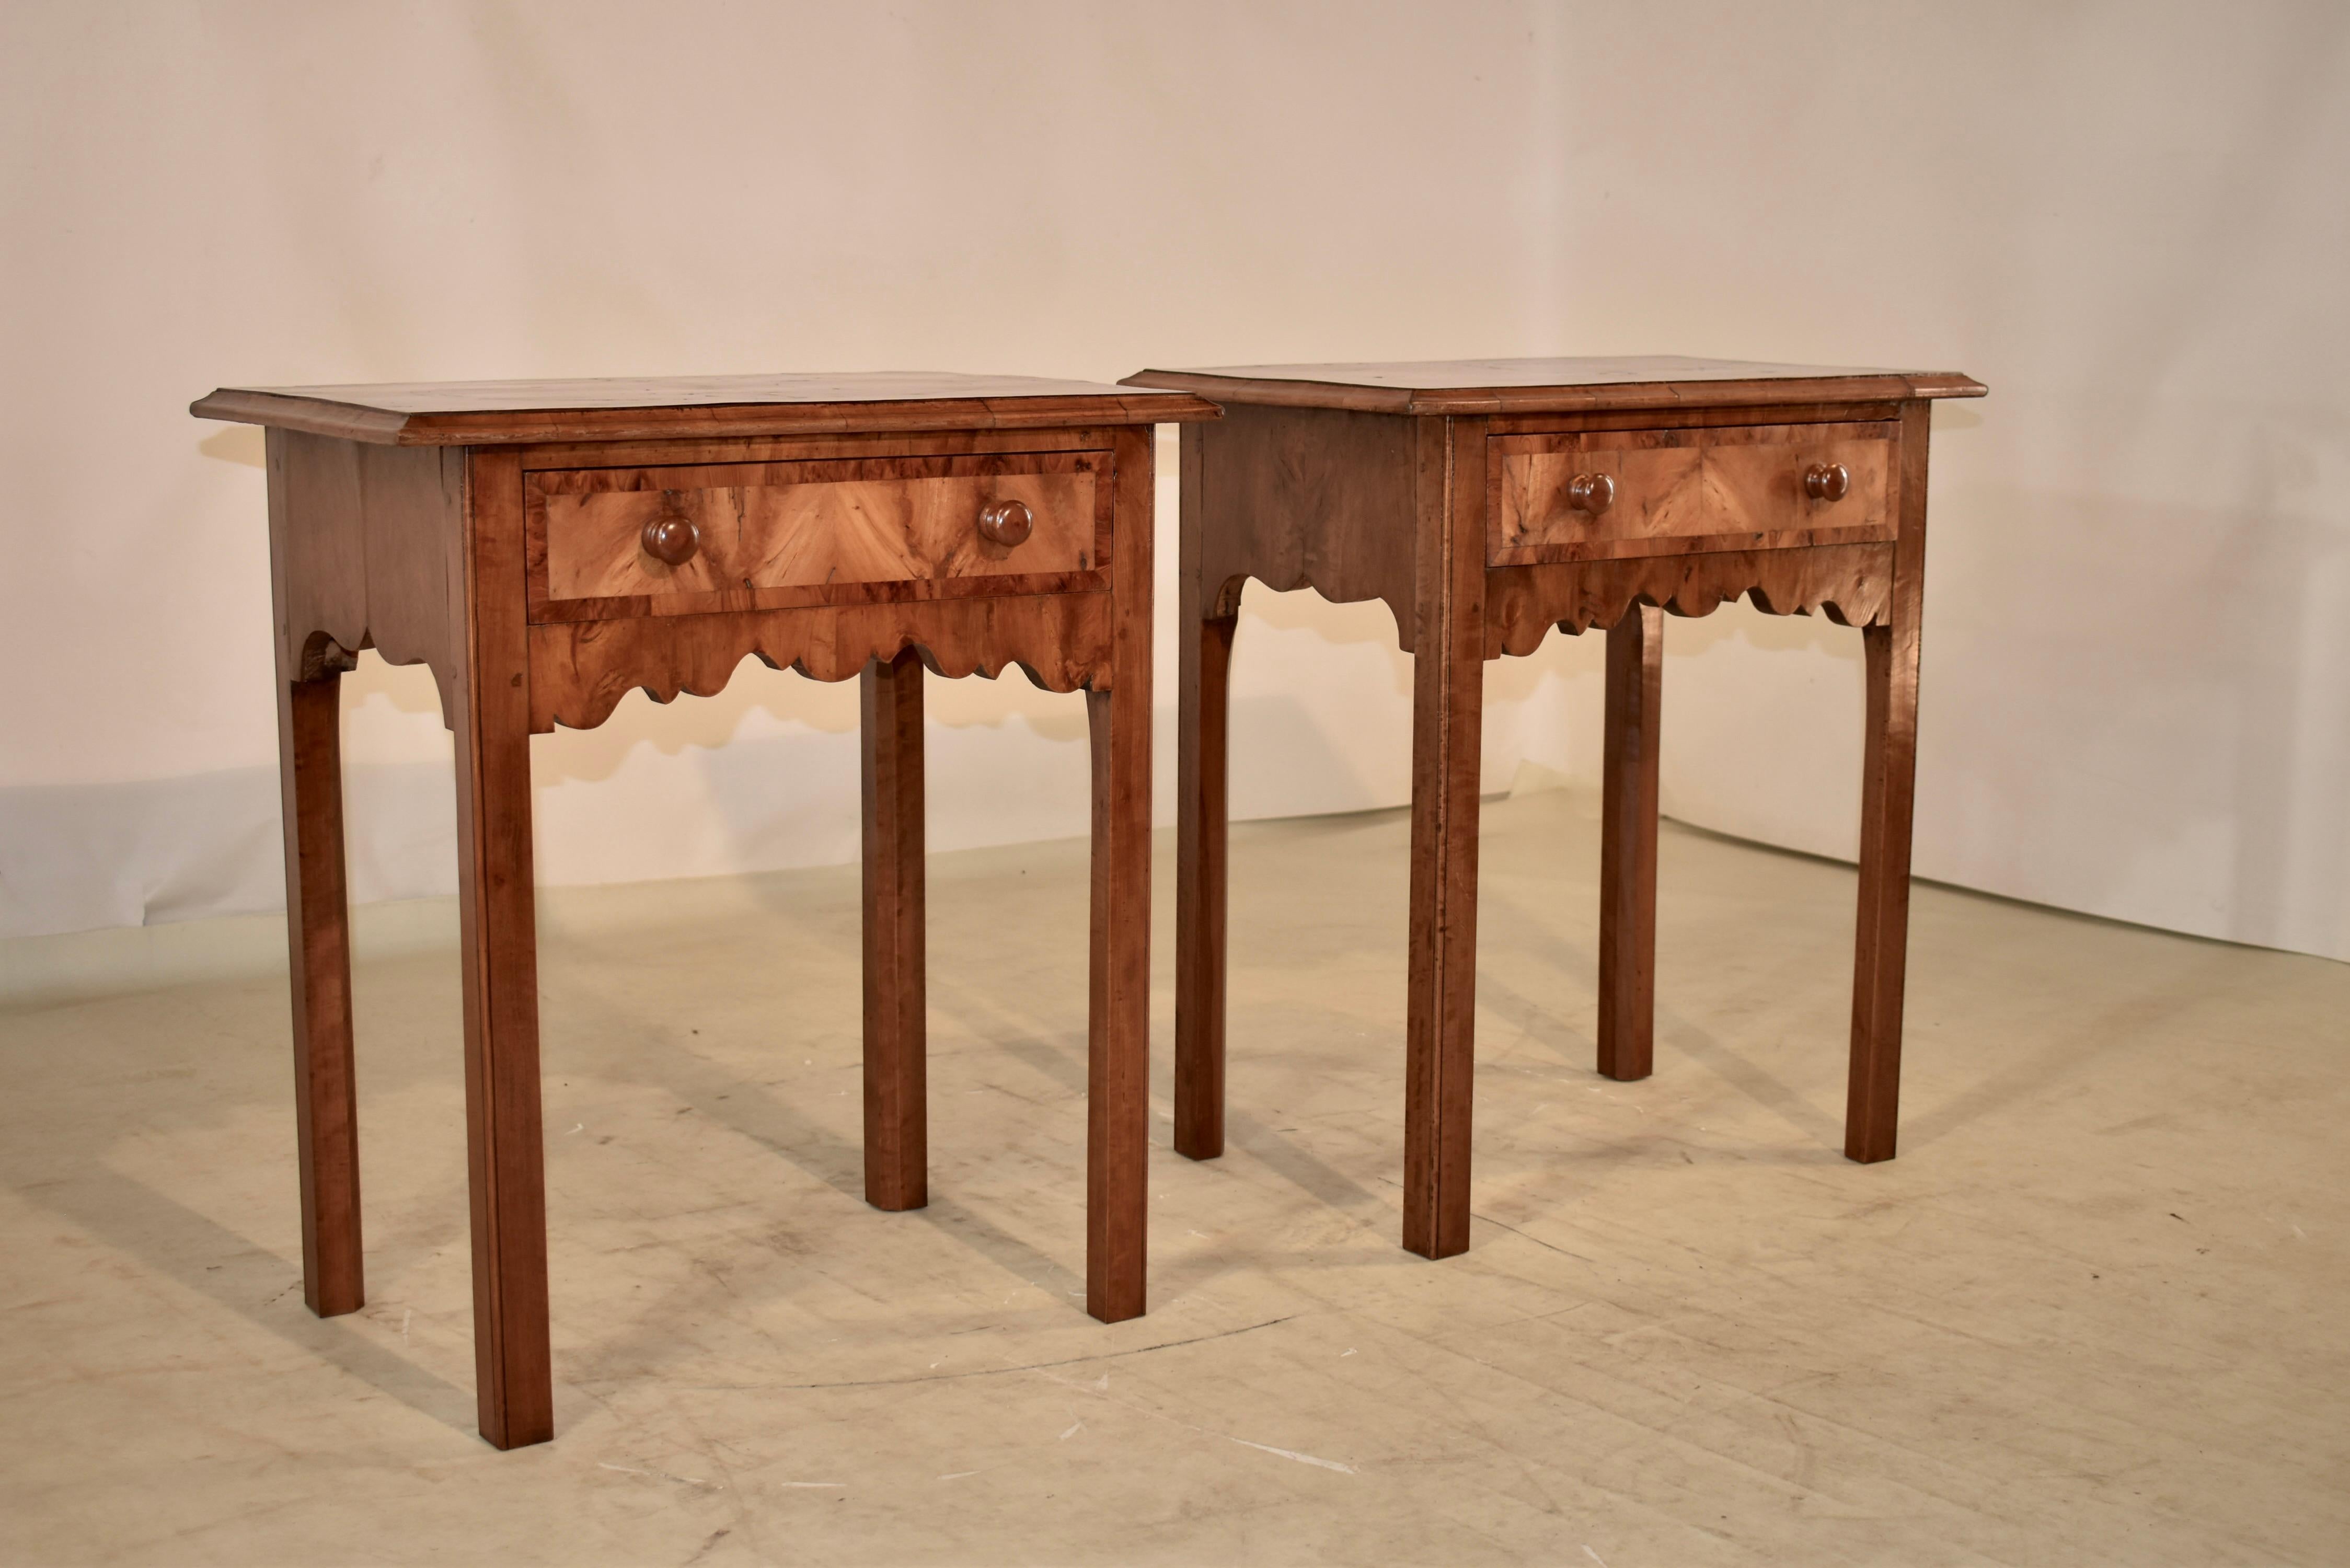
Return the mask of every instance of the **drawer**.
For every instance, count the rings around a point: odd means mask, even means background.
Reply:
[[[1891,540],[1894,535],[1890,477],[1895,424],[1870,422],[1570,432],[1492,437],[1489,441],[1489,561],[1496,566]]]
[[[1108,452],[1068,452],[544,471],[524,475],[532,619],[548,621],[1007,594],[1107,590],[1114,485]]]

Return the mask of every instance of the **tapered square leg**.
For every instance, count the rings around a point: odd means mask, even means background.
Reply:
[[[478,1404],[482,1436],[502,1449],[546,1440],[552,1436],[545,1201],[527,732],[461,724],[458,728],[460,901]]]
[[[1178,622],[1181,639],[1179,711],[1176,1041],[1174,1072],[1174,1147],[1192,1159],[1214,1158],[1223,1151],[1225,1081],[1228,677],[1236,616],[1202,616],[1188,575]]]
[[[1150,616],[1153,450],[1149,430],[1125,430],[1116,434],[1118,551],[1112,569],[1116,609],[1109,688],[1086,693],[1092,768],[1092,840],[1089,949],[1087,1305],[1103,1323],[1123,1321],[1146,1311],[1148,1170],[1152,676]]]
[[[1846,1143],[1846,1157],[1865,1164],[1892,1158],[1896,1154],[1910,879],[1930,405],[1913,400],[1902,410],[1893,495],[1898,528],[1889,604],[1880,622],[1864,628],[1866,708],[1854,1000]]]
[[[278,706],[305,1300],[314,1313],[326,1317],[356,1311],[364,1302],[348,904],[339,755],[338,670],[307,680],[280,671]]]
[[[1419,421],[1419,509],[1414,641],[1414,705],[1402,1243],[1430,1259],[1455,1255],[1469,1247],[1473,1081],[1482,715],[1484,639],[1483,429],[1476,421]]]
[[[1120,703],[1120,692],[1087,694],[1094,772],[1088,1073],[1087,1309],[1103,1322],[1119,1322],[1144,1311],[1148,1137],[1149,829],[1148,705]]]
[[[1472,1105],[1482,659],[1447,666],[1427,650],[1416,657],[1415,768],[1412,806],[1404,1189],[1404,1246],[1424,1256],[1440,1259],[1466,1250],[1469,1240],[1469,1172]]]
[[[1892,625],[1865,628],[1866,708],[1856,967],[1846,1152],[1856,1162],[1891,1159],[1896,1154],[1906,960],[1916,747],[1918,642],[1915,619],[1898,616]]]
[[[917,653],[908,649],[890,660],[870,662],[860,676],[863,877],[864,1093],[865,1184],[868,1202],[883,1210],[909,1210],[927,1204],[925,900],[922,665]]]
[[[505,452],[474,454],[470,463],[466,547],[474,585],[463,670],[444,686],[455,743],[462,964],[478,1412],[481,1434],[500,1449],[546,1441],[553,1433],[535,913],[527,648],[523,614],[521,484],[518,457]]]
[[[1601,839],[1597,1070],[1609,1078],[1628,1081],[1647,1077],[1652,1070],[1660,702],[1663,610],[1638,604],[1607,633]]]

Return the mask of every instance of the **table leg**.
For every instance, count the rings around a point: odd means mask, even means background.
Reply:
[[[552,1436],[551,1387],[527,711],[518,680],[509,688],[507,672],[475,673],[454,728],[459,798],[460,902],[478,1407],[481,1435],[500,1449],[544,1441]]]
[[[864,1087],[865,1189],[868,1202],[883,1210],[912,1210],[927,1204],[925,839],[921,662],[909,649],[891,660],[869,662],[860,676],[863,883]]]
[[[1607,635],[1601,841],[1597,1071],[1607,1077],[1628,1082],[1647,1077],[1652,1070],[1659,739],[1663,610],[1637,604]]]
[[[1102,1322],[1117,1322],[1140,1314],[1145,1309],[1149,1063],[1149,729],[1151,721],[1147,681],[1140,691],[1087,693],[1094,780],[1090,906],[1087,1215],[1087,1311]]]
[[[1202,615],[1191,580],[1187,575],[1179,618],[1181,638],[1179,716],[1177,967],[1173,1142],[1177,1151],[1195,1160],[1220,1157],[1224,1144],[1228,824],[1228,671],[1237,617]]]
[[[339,670],[304,680],[280,672],[278,707],[305,1298],[312,1312],[325,1317],[352,1312],[364,1303],[347,888],[339,753]]]
[[[1403,1225],[1405,1248],[1433,1259],[1457,1254],[1468,1247],[1472,1091],[1482,659],[1474,653],[1449,658],[1440,640],[1425,637],[1416,654]]]
[[[1866,710],[1856,968],[1846,1152],[1855,1161],[1872,1162],[1892,1158],[1896,1151],[1915,766],[1918,654],[1918,622],[1898,595],[1893,623],[1865,628]]]

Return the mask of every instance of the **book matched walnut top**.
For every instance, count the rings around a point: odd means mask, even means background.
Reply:
[[[1763,363],[1665,356],[1636,358],[1569,358],[1244,366],[1143,371],[1126,379],[1122,385],[1185,390],[1221,401],[1420,415],[1552,412],[1983,396],[1986,387],[1962,374]]]
[[[880,372],[422,383],[219,389],[190,406],[198,417],[264,425],[381,444],[445,446],[578,441],[753,437],[900,430],[974,430],[1147,424],[1214,418],[1215,407],[1186,393],[1037,378],[925,372]]]

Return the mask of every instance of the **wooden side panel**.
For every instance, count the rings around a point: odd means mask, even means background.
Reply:
[[[1664,615],[1659,607],[1636,605],[1607,635],[1600,881],[1601,888],[1596,1048],[1598,1072],[1625,1082],[1647,1077],[1652,1070],[1660,711]]]
[[[1469,1186],[1473,1078],[1478,843],[1484,628],[1485,429],[1480,420],[1431,419],[1419,421],[1416,452],[1418,524],[1413,789],[1411,843],[1403,1236],[1406,1248],[1433,1259],[1465,1251],[1469,1241]]]
[[[536,953],[529,753],[530,711],[520,468],[511,452],[478,452],[471,458],[459,602],[467,606],[465,661],[452,717],[456,742],[461,931],[478,1404],[481,1434],[501,1449],[549,1439],[553,1429]]]
[[[373,648],[390,664],[429,663],[444,688],[463,659],[463,629],[452,608],[450,571],[462,527],[464,453],[390,449],[273,429],[267,435],[271,483],[292,524],[285,545],[284,573],[289,596],[279,610],[279,636],[292,668],[316,674],[322,658],[344,664],[361,649]],[[328,651],[321,636],[341,651]]]
[[[1900,524],[1890,604],[1885,622],[1864,629],[1866,700],[1856,964],[1846,1149],[1846,1157],[1863,1163],[1888,1159],[1896,1155],[1908,933],[1930,405],[1911,404],[1902,420],[1896,503]]]
[[[1893,533],[1887,503],[1890,425],[1837,423],[1586,432],[1496,438],[1489,560],[1497,565],[1602,559],[1658,553],[1889,541]],[[1615,484],[1613,504],[1596,515],[1571,508],[1569,484],[1584,474],[1605,475]],[[1850,492],[1834,502],[1805,494],[1803,475],[1813,464],[1841,464],[1850,476]]]
[[[941,592],[1014,592],[1044,585],[1054,588],[1104,587],[1110,510],[1103,452],[837,460],[792,463],[591,469],[529,474],[535,618],[574,618],[588,609],[573,601],[629,601],[596,607],[596,613],[672,614],[842,601],[841,589],[885,586],[896,590],[847,595],[851,601],[931,596]],[[646,525],[670,517],[691,522],[700,540],[694,556],[674,566],[648,555],[640,540]],[[981,510],[998,501],[1020,501],[1031,510],[1034,532],[1017,545],[993,542],[978,531]]]
[[[1108,681],[1088,691],[1087,700],[1093,763],[1093,831],[1090,912],[1087,1302],[1090,1314],[1107,1323],[1139,1315],[1146,1310],[1148,1160],[1152,679],[1151,638],[1153,460],[1151,431],[1120,432],[1117,452],[1116,617]]]
[[[458,450],[412,450],[357,445],[365,511],[368,634],[372,646],[390,664],[427,663],[440,681],[446,718],[450,683],[463,661],[465,625],[462,603],[450,597],[451,566],[462,546],[467,454]]]
[[[863,1091],[866,1198],[876,1208],[892,1211],[922,1208],[927,1202],[926,1043],[926,909],[922,670],[919,657],[910,650],[867,666],[860,678],[863,907]]]
[[[273,429],[265,433],[270,499],[278,665],[290,680],[314,679],[334,669],[348,669],[357,652],[371,644],[369,612],[365,504],[357,446],[351,442]]]
[[[1201,504],[1213,521],[1205,533],[1201,568],[1213,614],[1234,612],[1243,576],[1252,576],[1280,591],[1309,587],[1334,603],[1382,598],[1396,616],[1402,646],[1409,650],[1414,631],[1414,425],[1409,419],[1344,411],[1233,405],[1223,420],[1203,427],[1199,474]]]

